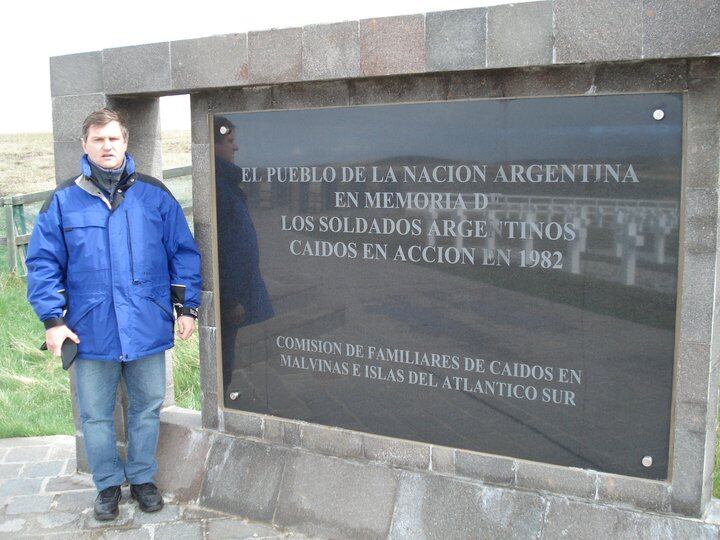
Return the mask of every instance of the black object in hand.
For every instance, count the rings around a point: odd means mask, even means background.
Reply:
[[[61,353],[62,365],[63,369],[68,370],[76,358],[77,354],[77,344],[73,340],[68,337],[66,337],[61,347]],[[40,350],[48,350],[46,341],[40,346]]]
[[[78,349],[77,343],[68,337],[66,337],[61,347],[61,351],[62,365],[63,369],[68,370],[69,368],[75,360],[77,355]]]

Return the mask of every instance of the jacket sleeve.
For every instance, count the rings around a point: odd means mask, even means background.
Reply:
[[[166,201],[166,210],[164,218],[164,226],[163,239],[167,254],[170,272],[172,301],[178,315],[189,315],[197,318],[197,310],[200,304],[201,274],[200,255],[180,205],[172,196],[167,196]]]
[[[64,324],[63,313],[66,304],[65,295],[65,282],[67,263],[67,252],[57,197],[54,196],[44,205],[36,220],[31,236],[26,257],[28,276],[27,298],[37,315],[44,324],[46,329]]]

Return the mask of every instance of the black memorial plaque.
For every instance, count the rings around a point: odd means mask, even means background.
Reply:
[[[439,445],[641,477],[667,478],[671,397],[673,376],[681,166],[682,94],[626,95],[484,100],[234,113],[213,117],[224,406]]]

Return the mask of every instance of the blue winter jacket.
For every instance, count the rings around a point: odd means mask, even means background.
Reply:
[[[81,160],[82,174],[59,185],[44,205],[36,220],[26,258],[28,273],[28,299],[46,328],[65,324],[79,336],[78,357],[101,360],[132,361],[173,347],[173,303],[179,313],[195,315],[200,301],[200,257],[181,207],[168,190],[159,180],[137,173],[130,154],[126,154],[125,173],[111,203],[90,177],[91,173],[86,154]]]

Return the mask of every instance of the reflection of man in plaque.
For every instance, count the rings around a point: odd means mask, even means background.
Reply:
[[[234,155],[238,148],[235,141],[235,126],[226,118],[218,115],[214,120],[215,171],[217,198],[219,272],[222,277],[220,288],[220,302],[222,314],[223,349],[224,368],[232,367],[235,338],[239,328],[267,320],[274,315],[269,295],[260,271],[258,242],[256,232],[249,212],[247,196],[241,187],[241,169],[234,164]]]

